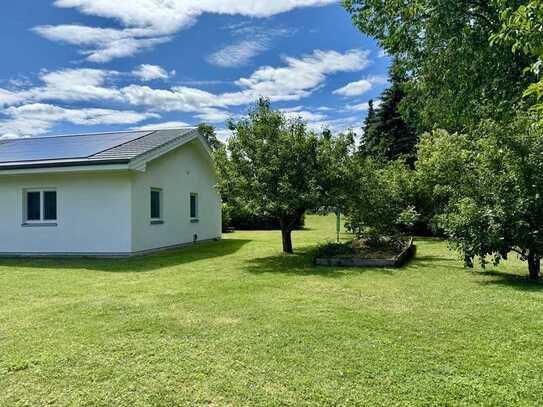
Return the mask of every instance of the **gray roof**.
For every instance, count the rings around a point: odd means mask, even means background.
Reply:
[[[134,159],[172,142],[194,135],[196,128],[180,128],[174,129],[118,132],[45,137],[24,138],[0,141],[0,169],[33,168],[74,165],[113,164],[127,163]]]

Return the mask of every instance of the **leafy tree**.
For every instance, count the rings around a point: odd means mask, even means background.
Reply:
[[[543,255],[543,159],[543,126],[533,124],[533,118],[521,117],[506,125],[486,120],[469,136],[437,131],[423,136],[419,148],[419,159],[417,163],[417,173],[421,182],[425,184],[436,201],[441,213],[439,219],[453,247],[464,254],[467,266],[472,266],[474,258],[478,257],[483,267],[487,262],[487,256],[491,256],[496,265],[514,251],[521,259],[528,262],[529,274],[532,279],[538,279],[540,275],[540,259]]]
[[[214,126],[203,123],[202,123],[198,125],[198,130],[202,136],[204,136],[208,142],[209,145],[212,150],[212,151],[216,151],[218,149],[222,146],[222,142],[217,138],[215,128]]]
[[[531,64],[529,70],[540,80],[530,85],[524,94],[527,98],[532,98],[535,102],[533,109],[543,116],[543,80],[541,76],[541,70],[543,62],[543,2],[540,0],[533,0],[525,2],[517,8],[511,7],[506,8],[500,15],[502,23],[501,30],[492,36],[493,43],[508,44],[512,44],[512,51],[515,53],[521,53],[528,56],[531,60]]]
[[[413,173],[404,162],[400,160],[387,163],[381,163],[369,158],[361,160],[353,160],[350,169],[351,178],[347,198],[343,203],[343,211],[348,219],[347,227],[359,237],[363,237],[377,242],[383,238],[396,238],[414,225],[418,215],[410,203],[413,184]]]
[[[351,167],[352,169],[352,160],[356,152],[355,138],[355,134],[351,131],[333,136],[329,130],[325,129],[319,141],[318,159],[320,176],[319,182],[319,186],[322,192],[320,206],[327,207],[341,207],[349,196],[352,178]]]
[[[360,152],[376,159],[395,160],[401,157],[406,158],[411,164],[414,160],[414,152],[417,141],[415,130],[412,126],[408,125],[402,117],[400,110],[400,105],[405,96],[405,93],[402,87],[404,81],[393,65],[391,72],[391,79],[392,85],[381,94],[381,102],[377,109],[374,111],[372,102],[368,111],[368,116],[364,123],[364,132],[363,141]]]
[[[308,131],[301,119],[287,120],[281,112],[272,110],[269,100],[261,99],[250,111],[248,117],[228,124],[234,133],[225,146],[216,152],[216,164],[220,177],[219,188],[232,199],[240,200],[253,211],[279,219],[282,233],[283,251],[287,253],[293,253],[291,233],[305,211],[326,204],[331,198],[327,194],[338,175],[334,173],[333,161],[329,155],[330,151],[337,156],[340,147],[333,147],[334,137],[320,137]]]
[[[511,53],[509,46],[489,43],[490,36],[499,31],[501,25],[500,14],[506,7],[517,7],[523,0],[492,0],[488,1],[472,0],[344,0],[343,4],[351,14],[355,25],[363,32],[375,38],[386,51],[397,59],[398,66],[406,75],[407,98],[402,103],[402,110],[409,113],[410,123],[415,122],[419,131],[428,130],[437,127],[453,131],[476,127],[482,117],[506,121],[515,116],[517,104],[524,90],[533,79],[522,72],[527,60],[521,55]]]

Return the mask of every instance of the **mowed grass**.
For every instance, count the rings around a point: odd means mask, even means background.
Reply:
[[[280,232],[238,232],[224,236],[223,241],[142,258],[115,260],[0,260],[0,405],[144,406],[203,405],[535,405],[543,403],[542,377],[543,365],[543,286],[525,281],[526,266],[515,259],[491,272],[467,271],[442,241],[419,238],[417,258],[402,269],[347,269],[315,267],[311,262],[311,249],[319,242],[334,239],[335,217],[307,217],[307,230],[295,232],[294,239],[297,254],[288,257],[280,253]]]

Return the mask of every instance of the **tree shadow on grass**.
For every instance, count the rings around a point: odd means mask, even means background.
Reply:
[[[526,274],[526,276],[518,275],[496,270],[489,270],[485,271],[474,271],[475,274],[487,277],[495,277],[492,279],[481,281],[481,285],[486,285],[507,286],[522,291],[539,292],[543,291],[543,282],[538,282],[530,280]]]
[[[385,268],[341,267],[318,266],[313,263],[315,248],[296,250],[295,254],[279,254],[267,257],[248,260],[244,267],[244,271],[255,274],[263,274],[267,273],[282,274],[301,276],[320,276],[332,278],[339,278],[356,273],[374,272],[392,275],[400,269]]]
[[[0,258],[0,267],[51,269],[60,269],[89,270],[103,272],[123,273],[130,272],[147,272],[165,268],[178,266],[189,263],[217,258],[234,254],[250,241],[245,239],[227,239],[216,242],[212,242],[168,250],[149,255],[124,258],[87,258],[83,257],[65,258]]]
[[[464,270],[465,268],[461,262],[457,259],[441,256],[427,255],[425,256],[417,256],[408,263],[408,267],[411,269],[426,269],[439,267],[444,269],[444,271],[457,270]]]

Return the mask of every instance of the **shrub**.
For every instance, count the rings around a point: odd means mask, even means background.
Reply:
[[[412,204],[413,172],[403,162],[399,161],[382,164],[370,159],[362,159],[354,163],[351,176],[353,180],[349,194],[345,197],[344,212],[347,218],[346,227],[358,237],[378,241],[384,237],[397,238],[406,233],[410,233],[419,216]]]
[[[230,227],[240,230],[280,230],[280,223],[279,219],[268,215],[259,214],[252,210],[246,206],[240,205],[235,202],[228,202],[223,204],[223,230]],[[302,215],[296,224],[295,228],[300,229],[304,227],[305,221],[304,215]]]
[[[228,231],[228,228],[232,227],[231,207],[223,202],[222,207],[222,232],[224,233]]]
[[[346,255],[352,255],[353,251],[351,242],[341,243],[327,242],[327,243],[319,245],[316,250],[315,255],[316,257],[325,258]]]

